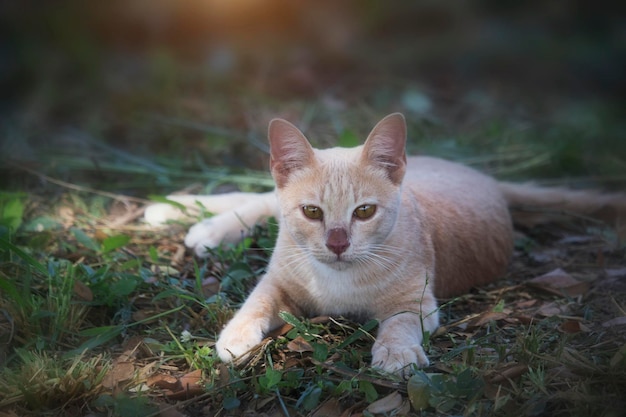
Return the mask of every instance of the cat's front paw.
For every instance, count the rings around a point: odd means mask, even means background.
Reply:
[[[236,322],[230,322],[221,333],[215,346],[215,348],[221,360],[228,363],[238,358],[245,357],[248,352],[262,341],[264,336],[260,328],[248,325],[241,325]]]
[[[240,240],[246,229],[242,226],[235,213],[224,213],[204,220],[192,226],[189,230],[185,238],[185,245],[194,250],[197,256],[202,257],[207,257],[207,248],[215,248],[224,243],[234,243]]]
[[[425,367],[429,365],[429,361],[423,348],[420,344],[405,345],[401,344],[397,344],[393,345],[389,344],[381,343],[377,341],[372,348],[372,366],[386,372],[399,374],[406,377],[410,372],[410,365],[414,364],[421,368]]]
[[[202,257],[207,256],[207,248],[215,248],[222,242],[223,234],[219,229],[212,219],[206,219],[192,226],[189,230],[185,238],[184,242],[186,246],[194,250],[197,256]]]

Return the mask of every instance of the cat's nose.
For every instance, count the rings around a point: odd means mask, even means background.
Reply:
[[[350,244],[348,240],[347,231],[343,228],[332,228],[328,233],[326,241],[326,245],[331,251],[337,255],[341,255],[348,248]]]

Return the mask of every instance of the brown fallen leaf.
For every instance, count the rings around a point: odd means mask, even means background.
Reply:
[[[307,352],[313,352],[314,350],[310,343],[309,343],[301,336],[297,336],[296,338],[291,341],[287,344],[287,348],[291,351],[300,353]]]
[[[479,328],[484,326],[494,321],[502,320],[510,316],[506,313],[502,312],[487,311],[472,319],[467,325],[468,328]]]
[[[210,276],[202,280],[202,288],[203,296],[208,298],[218,293],[220,288],[220,282],[215,276]]]
[[[519,301],[515,303],[516,309],[524,309],[529,308],[537,304],[538,300],[536,299],[528,299],[530,300],[525,300]]]
[[[77,280],[74,284],[73,291],[73,292],[80,300],[89,302],[93,301],[93,294],[91,290],[87,285],[82,282]]]
[[[590,284],[589,282],[579,281],[575,279],[568,273],[560,268],[559,268],[540,276],[527,281],[527,284],[556,295],[573,297],[584,294],[589,290]]]
[[[275,338],[279,336],[283,336],[291,330],[293,329],[293,326],[287,323],[285,323],[280,327],[268,333],[268,337]]]
[[[559,330],[565,333],[573,334],[583,332],[588,332],[591,330],[579,321],[569,319],[560,324],[558,327]]]
[[[109,371],[108,371],[103,379],[102,384],[105,388],[110,389],[115,387],[124,382],[131,380],[134,376],[135,370],[133,362],[123,361],[118,361],[120,362],[115,362]]]
[[[198,369],[184,375],[180,379],[180,383],[184,389],[192,389],[195,387],[199,387],[202,380],[202,369]]]
[[[517,314],[513,317],[518,320],[519,323],[524,324],[529,324],[533,323],[534,319],[534,317],[526,314]]]
[[[571,307],[568,305],[561,305],[555,302],[545,302],[536,312],[536,314],[546,317],[557,316],[563,316],[571,314]]]
[[[338,398],[332,397],[320,404],[317,408],[311,415],[311,417],[340,417],[342,414],[342,408],[340,402]]]
[[[163,389],[165,394],[169,399],[176,400],[182,400],[194,397],[203,393],[205,387],[201,384],[202,380],[202,370],[195,370],[178,378],[168,375],[162,375],[158,377],[151,378],[147,383],[148,386],[154,386]]]
[[[167,374],[155,374],[148,378],[146,382],[147,386],[154,387],[162,389],[175,390],[179,388],[178,382],[179,382],[177,378],[171,375]]]
[[[396,391],[395,391],[390,394],[370,404],[366,409],[369,412],[373,414],[384,414],[389,413],[402,407],[404,401],[401,395]]]
[[[524,364],[514,363],[506,364],[490,373],[488,377],[488,381],[492,384],[497,384],[508,383],[508,381],[515,379],[528,372],[528,365]]]

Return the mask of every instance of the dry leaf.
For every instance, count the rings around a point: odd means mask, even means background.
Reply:
[[[155,310],[151,308],[147,309],[141,309],[136,311],[132,313],[132,317],[134,321],[143,321],[155,315]]]
[[[403,398],[396,390],[390,394],[370,404],[366,409],[369,412],[373,414],[382,414],[389,413],[400,408],[403,404]]]
[[[198,369],[182,376],[179,380],[178,390],[167,396],[171,399],[178,400],[187,399],[202,394],[204,391],[204,386],[201,384],[202,380],[202,370]]]
[[[228,385],[230,382],[230,375],[228,367],[222,362],[220,362],[217,366],[218,376],[216,382],[216,386],[218,387],[222,387]]]
[[[159,404],[159,417],[185,417],[186,415],[177,410],[175,405],[165,404]]]
[[[208,298],[218,293],[220,288],[220,282],[215,276],[210,276],[202,280],[202,288],[203,296]]]
[[[550,272],[530,280],[528,284],[532,286],[557,295],[577,296],[586,293],[591,285],[588,282],[578,281],[565,271],[560,268],[558,268]]]
[[[518,314],[520,315],[515,315],[515,319],[516,319],[522,324],[529,324],[533,323],[534,319],[534,317],[528,315],[522,314]]]
[[[514,364],[507,364],[499,369],[496,370],[491,374],[489,382],[493,384],[499,384],[507,382],[511,380],[515,379],[524,374],[528,371],[528,365],[522,364],[512,363]]]
[[[611,368],[612,367],[623,366],[626,362],[626,344],[624,344],[613,356],[610,361]]]
[[[533,299],[528,299],[530,300],[525,300],[519,301],[515,303],[516,309],[524,309],[529,308],[535,305],[538,301],[539,300]]]
[[[291,351],[300,353],[307,352],[313,352],[314,350],[312,346],[301,336],[297,336],[296,338],[291,341],[287,344],[287,348]]]
[[[615,278],[626,277],[626,267],[622,268],[616,268],[606,269],[605,272],[608,278]]]
[[[201,384],[202,380],[202,370],[196,370],[177,378],[171,375],[163,374],[155,375],[149,378],[146,384],[152,387],[156,387],[166,391],[164,393],[169,399],[178,400],[187,399],[202,394],[204,391],[204,386]]]
[[[470,321],[467,326],[470,328],[478,328],[495,321],[501,320],[507,318],[509,314],[502,312],[498,312],[488,311],[481,314]]]
[[[184,375],[180,378],[180,383],[184,389],[192,390],[196,387],[200,387],[200,383],[202,380],[202,372],[201,368],[191,372]]]
[[[95,230],[93,238],[100,242],[104,241],[105,239],[109,237],[102,229],[97,229]]]
[[[564,365],[561,365],[554,367],[547,370],[547,375],[553,378],[560,380],[577,380],[582,378],[581,376],[573,372],[571,369]]]
[[[567,320],[560,324],[558,328],[563,332],[572,334],[582,332],[588,332],[589,330],[588,328],[578,321],[576,320]]]
[[[593,236],[585,235],[571,235],[563,238],[558,241],[557,243],[562,244],[582,244],[591,242],[594,238]]]
[[[547,317],[563,315],[569,315],[571,311],[570,306],[566,305],[560,305],[555,302],[547,302],[542,305],[536,312],[537,315],[541,315]]]
[[[340,417],[342,414],[342,409],[340,404],[339,399],[333,397],[327,400],[320,405],[310,417]]]
[[[293,329],[293,326],[287,323],[285,323],[280,327],[272,331],[268,334],[268,337],[273,338],[275,338],[279,336],[283,336],[291,330]]]
[[[604,322],[602,324],[603,327],[610,327],[622,325],[626,324],[626,316],[620,316],[622,317],[617,317]]]
[[[63,206],[58,209],[58,214],[61,219],[62,223],[65,228],[70,228],[75,222],[75,215],[74,211],[71,207]]]
[[[104,378],[102,384],[106,388],[111,389],[123,382],[131,380],[133,378],[135,370],[133,362],[122,361],[114,363],[112,367],[107,373]]]
[[[80,300],[89,302],[93,301],[93,294],[91,290],[87,285],[82,282],[77,280],[74,284],[73,291],[73,292]]]
[[[157,374],[148,378],[146,384],[151,387],[156,387],[162,389],[174,390],[178,388],[178,379],[172,375],[166,374]]]

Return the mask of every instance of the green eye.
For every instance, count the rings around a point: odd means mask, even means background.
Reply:
[[[356,218],[361,219],[367,219],[374,215],[376,211],[376,205],[365,204],[356,208],[353,214]]]
[[[322,220],[323,216],[323,212],[320,207],[310,205],[306,205],[302,207],[303,214],[310,219],[317,220]]]

